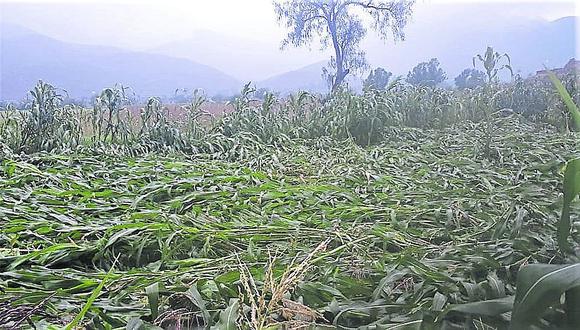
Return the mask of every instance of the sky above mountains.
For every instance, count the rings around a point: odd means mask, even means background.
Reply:
[[[18,99],[39,79],[52,82],[79,97],[86,97],[105,87],[120,83],[133,87],[142,96],[169,95],[177,88],[202,88],[211,94],[232,94],[245,83],[252,80],[256,85],[282,92],[291,92],[300,89],[323,92],[328,88],[321,76],[322,68],[331,56],[331,50],[322,50],[315,40],[309,47],[280,50],[280,44],[287,31],[277,23],[271,0],[152,1],[148,0],[58,1],[37,0],[30,2],[0,0],[0,98]],[[404,42],[382,41],[370,30],[361,46],[366,53],[371,67],[383,67],[397,75],[405,75],[418,63],[437,57],[451,84],[453,80],[463,69],[471,67],[474,54],[482,53],[489,44],[500,52],[509,53],[514,71],[525,77],[546,66],[561,67],[572,57],[579,58],[577,7],[573,1],[483,1],[417,0],[412,20],[405,29],[406,37]],[[360,85],[361,77],[351,77],[352,86]]]
[[[84,0],[63,0],[11,1],[1,0],[2,9],[1,20],[19,24],[68,42],[108,45],[136,50],[149,48],[169,42],[188,38],[198,30],[210,30],[218,33],[231,35],[278,45],[284,34],[284,28],[279,26],[274,14],[271,0],[213,0],[209,1],[197,0],[190,1],[168,0],[161,1],[151,0],[108,0],[102,1]],[[443,0],[417,0],[413,21],[410,26],[419,30],[428,27],[433,21],[460,20],[469,23],[472,19],[480,17],[491,23],[511,18],[525,17],[531,19],[554,20],[561,17],[575,15],[574,0],[554,1],[525,1],[509,0],[499,1],[489,0],[481,1],[459,0],[455,1]]]
[[[330,51],[320,51],[318,43],[313,43],[310,49],[278,49],[286,31],[277,23],[270,0],[154,1],[145,0],[85,1],[40,1],[33,2],[1,1],[0,21],[17,24],[62,41],[84,44],[113,46],[130,50],[153,52],[171,56],[182,57],[215,67],[241,80],[261,80],[327,59]],[[512,26],[513,20],[523,25],[552,20],[576,14],[575,1],[481,1],[417,0],[412,22],[407,26],[407,41],[395,44],[391,41],[382,42],[371,31],[363,44],[372,65],[390,67],[397,73],[398,66],[403,71],[408,69],[397,57],[408,57],[409,50],[418,45],[423,49],[430,50],[444,43],[461,38],[469,43],[470,33],[494,35],[501,32],[504,26]],[[222,52],[216,44],[210,53],[199,50],[211,42],[224,44]],[[412,57],[412,61],[425,60],[438,55],[425,53]],[[236,57],[245,59],[236,66]],[[481,40],[482,48],[487,45]]]

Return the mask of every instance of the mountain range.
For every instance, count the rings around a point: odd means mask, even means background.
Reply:
[[[0,35],[0,99],[7,100],[19,99],[41,79],[66,90],[70,97],[87,97],[117,83],[130,87],[139,95],[145,96],[156,95],[172,95],[177,88],[203,87],[209,95],[218,93],[230,94],[238,90],[241,83],[229,75],[214,68],[190,60],[143,52],[129,51],[112,47],[74,44],[63,42],[17,26],[3,24]]]
[[[88,45],[65,42],[14,24],[0,23],[0,100],[13,100],[21,98],[40,78],[64,89],[73,97],[88,97],[106,87],[119,83],[130,87],[140,96],[171,96],[177,88],[203,88],[208,95],[232,95],[246,82],[252,78],[256,85],[284,93],[302,89],[320,92],[327,91],[327,85],[322,79],[321,70],[327,61],[328,52],[313,52],[306,49],[279,51],[278,45],[237,37],[226,36],[209,31],[199,31],[192,37],[137,51],[97,45]],[[466,26],[459,26],[453,21],[447,23],[434,21],[430,32],[410,26],[406,41],[388,45],[372,35],[362,44],[372,67],[381,66],[397,75],[403,75],[419,62],[435,57],[439,59],[450,81],[465,68],[472,67],[473,54],[484,52],[487,45],[491,45],[500,52],[509,54],[515,72],[526,76],[546,66],[559,68],[576,55],[577,39],[576,31],[577,17],[566,17],[553,21],[522,19],[486,26],[483,21]],[[360,85],[360,78],[352,78],[353,85]],[[305,65],[308,58],[312,64]]]

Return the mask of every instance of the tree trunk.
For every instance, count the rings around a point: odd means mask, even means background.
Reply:
[[[347,75],[348,75],[349,71],[344,69],[343,55],[339,43],[338,39],[336,26],[336,22],[335,18],[337,13],[331,11],[327,17],[329,25],[329,30],[332,38],[333,46],[335,51],[336,63],[336,73],[334,78],[332,82],[332,87],[331,92],[335,92],[342,83]]]
[[[343,82],[346,77],[349,73],[349,70],[345,70],[341,68],[342,69],[337,69],[337,74],[333,83],[332,90],[334,93],[338,88]]]

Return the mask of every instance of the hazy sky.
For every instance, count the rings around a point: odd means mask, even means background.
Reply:
[[[150,50],[169,42],[183,40],[203,35],[200,30],[215,32],[242,40],[250,39],[255,41],[255,51],[270,62],[257,65],[248,63],[235,67],[217,67],[239,78],[263,79],[276,74],[328,59],[328,53],[320,52],[317,45],[312,45],[312,51],[304,49],[280,52],[279,45],[285,34],[284,28],[279,26],[274,14],[271,0],[119,0],[92,1],[88,0],[60,0],[12,1],[0,0],[0,21],[18,24],[58,39],[70,42],[113,46],[136,50]],[[447,33],[462,34],[456,27],[462,25],[484,29],[489,25],[508,24],[513,18],[524,17],[528,20],[553,20],[566,16],[578,15],[574,0],[556,1],[521,1],[417,0],[412,20],[406,28],[407,39],[405,43],[382,42],[371,31],[363,45],[372,64],[380,64],[392,60],[400,49],[437,43],[436,36]],[[426,60],[418,54],[412,61]],[[207,60],[205,64],[215,65]]]
[[[60,0],[13,1],[1,0],[2,8],[1,20],[17,23],[63,40],[82,43],[103,44],[135,49],[146,48],[174,40],[185,39],[197,30],[203,29],[236,36],[240,36],[265,42],[279,43],[284,34],[283,28],[278,26],[273,12],[271,0],[191,0],[187,1],[169,0],[108,0],[102,1],[80,0]],[[412,24],[426,24],[433,16],[456,18],[453,13],[474,3],[496,3],[487,7],[496,12],[496,16],[524,16],[551,20],[575,14],[574,1],[512,1],[426,0],[418,0],[416,6]],[[445,7],[441,4],[452,4]]]

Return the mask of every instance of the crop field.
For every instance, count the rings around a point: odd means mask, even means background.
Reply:
[[[76,4],[56,2],[2,4],[0,0],[0,62],[8,69],[0,71],[0,330],[580,330],[580,71],[574,27],[578,21],[573,3],[486,3],[397,0],[143,1]]]
[[[233,107],[227,103],[221,102],[213,102],[209,103],[205,103],[201,106],[201,110],[209,116],[218,117],[224,114],[229,113],[233,111]],[[182,120],[186,120],[187,116],[187,111],[183,109],[184,104],[179,104],[166,104],[165,106],[168,118],[175,121]],[[137,117],[139,116],[142,107],[138,106],[132,106],[128,108],[128,110],[132,116]]]
[[[507,316],[471,316],[451,307],[491,299],[514,299],[517,271],[526,264],[566,262],[557,250],[555,226],[561,206],[562,165],[578,155],[578,136],[506,117],[492,144],[492,157],[481,157],[481,131],[474,123],[441,130],[402,128],[390,139],[369,147],[326,139],[290,143],[233,160],[214,154],[149,154],[140,156],[62,152],[13,155],[4,159],[0,172],[0,299],[1,327],[60,328],[75,321],[87,328],[201,328],[232,329],[245,324],[257,328],[279,324],[291,328],[331,328],[406,329],[428,324],[460,328],[469,322],[479,328],[508,326]],[[556,323],[561,310],[553,309],[549,316]],[[579,244],[577,225],[572,236]]]
[[[197,90],[185,105],[163,105],[159,98],[150,98],[140,108],[130,103],[121,88],[104,88],[90,109],[66,104],[58,88],[40,81],[30,93],[32,102],[6,106],[0,112],[0,329],[256,329],[532,329],[575,329],[580,322],[580,224],[576,197],[580,192],[580,116],[575,76],[563,82],[551,75],[552,82],[537,79],[458,90],[409,85],[397,80],[384,89],[365,89],[360,95],[343,89],[326,96],[302,92],[280,99],[270,92],[256,100],[256,90],[249,83],[219,116],[211,112],[206,97]]]

